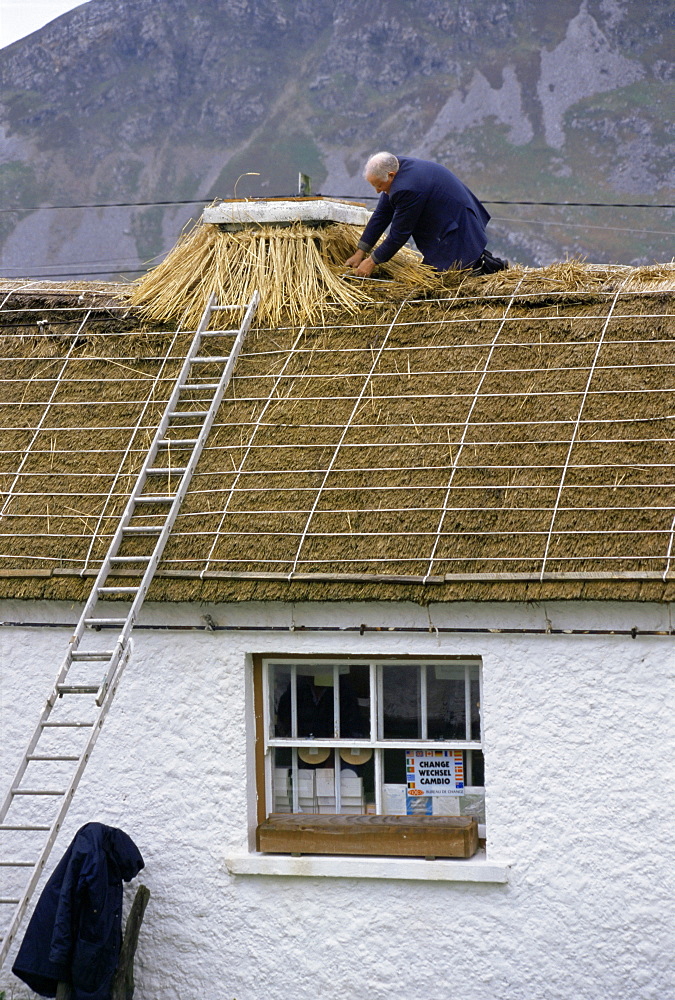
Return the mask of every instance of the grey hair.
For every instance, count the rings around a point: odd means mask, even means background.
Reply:
[[[370,157],[367,162],[364,169],[364,178],[372,177],[379,180],[386,180],[389,173],[392,172],[396,173],[399,169],[399,162],[395,155],[385,151],[374,154]]]

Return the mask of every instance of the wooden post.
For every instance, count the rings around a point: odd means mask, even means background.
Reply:
[[[141,925],[146,907],[150,897],[150,890],[141,884],[137,891],[127,921],[118,963],[112,985],[110,1000],[132,1000],[134,988],[133,964]]]

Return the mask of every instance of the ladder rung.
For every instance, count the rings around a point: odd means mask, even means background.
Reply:
[[[126,593],[130,594],[138,592],[139,588],[134,586],[120,587],[116,587],[112,586],[108,587],[98,587],[98,594],[122,594]]]
[[[110,562],[128,563],[132,563],[144,561],[149,561],[152,556],[140,555],[138,556],[116,556],[110,557]]]
[[[152,495],[148,494],[136,498],[136,503],[156,503],[167,502],[172,503],[175,498],[176,494]]]
[[[164,475],[168,476],[175,475],[184,475],[187,470],[187,467],[177,467],[169,468],[153,467],[146,470],[147,475]]]
[[[99,692],[100,685],[67,685],[59,684],[55,686],[57,691],[60,695],[67,694],[91,694]]]
[[[4,904],[11,905],[18,905],[20,901],[19,899],[7,898],[0,898],[0,905]],[[0,938],[0,941],[5,940],[2,938]]]
[[[41,755],[33,754],[26,757],[26,761],[79,761],[80,757],[76,755]]]
[[[73,650],[71,653],[71,659],[74,661],[108,661],[114,656],[115,650]]]
[[[193,418],[204,418],[208,415],[208,411],[173,411],[168,415],[172,418],[180,417]]]
[[[186,438],[184,439],[162,439],[158,442],[159,446],[162,446],[170,448],[177,447],[192,447],[197,443],[198,439],[196,438]]]
[[[41,796],[62,796],[66,794],[66,791],[56,790],[16,789],[12,789],[11,795]]]
[[[94,722],[87,722],[70,721],[66,722],[41,722],[41,728],[92,728],[96,725]]]
[[[104,625],[124,625],[128,619],[125,618],[88,618],[84,620],[84,625],[87,627],[94,627]]]
[[[153,535],[161,533],[163,529],[163,525],[150,525],[148,526],[127,526],[122,529],[123,534],[142,535]]]
[[[246,308],[246,305],[228,304],[230,305],[214,305],[211,307],[211,311],[216,311],[233,310],[242,309]]]
[[[205,331],[202,333],[202,337],[211,336],[221,336],[232,335],[236,336],[240,330],[236,329],[227,329],[229,330],[213,331]]]
[[[20,861],[0,861],[0,867],[22,867],[20,868],[29,867],[33,868],[36,866],[36,862]]]
[[[50,826],[36,825],[22,825],[0,824],[0,831],[4,832],[9,831],[38,832],[48,832],[52,829]]]
[[[214,390],[219,387],[220,383],[184,383],[179,387],[183,390],[196,390],[194,389]]]
[[[200,363],[225,363],[230,360],[230,356],[198,356],[191,359],[191,364]]]

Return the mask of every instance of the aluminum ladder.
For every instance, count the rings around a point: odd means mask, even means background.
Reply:
[[[208,302],[136,482],[90,593],[39,721],[0,810],[0,837],[10,842],[1,853],[0,919],[9,912],[9,920],[1,920],[0,968],[8,954],[109,709],[132,650],[131,633],[161,557],[258,306],[257,291],[246,305],[218,305],[214,294]],[[213,313],[245,311],[238,329],[208,330]],[[108,597],[131,602],[125,617],[112,616]],[[99,637],[102,628],[118,634],[105,649]],[[111,585],[108,577],[124,575],[126,586]],[[235,337],[228,354],[222,351],[222,339]],[[187,458],[176,467],[171,464],[175,451]],[[36,857],[19,861],[18,856],[40,850]]]

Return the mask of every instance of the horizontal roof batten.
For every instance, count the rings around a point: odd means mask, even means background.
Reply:
[[[510,368],[488,369],[488,375],[538,374],[543,376],[558,372],[581,372],[614,371],[631,372],[643,369],[663,369],[675,367],[675,362],[660,361],[655,363],[641,363],[608,365],[564,366],[545,368]],[[263,379],[271,379],[287,381],[313,379],[319,381],[328,381],[363,377],[364,371],[355,372],[325,373],[318,374],[308,373],[264,373],[249,375],[234,374],[233,379],[238,382],[254,381],[258,382]],[[23,377],[0,379],[0,384],[29,384],[34,385],[42,383],[65,385],[92,385],[119,384],[120,378],[99,377],[83,378],[57,378],[52,376],[40,378]],[[404,378],[452,376],[475,376],[481,374],[475,369],[438,369],[440,370],[382,371],[375,372],[370,378],[383,377]],[[165,384],[174,386],[175,376],[156,377],[151,375],[142,375],[138,377],[124,376],[123,383],[150,382],[157,385]],[[190,387],[195,390],[201,388],[197,383]],[[400,349],[399,353],[403,353],[406,349]]]
[[[532,392],[528,391],[465,393],[429,393],[396,395],[376,394],[366,397],[366,401],[395,400],[414,401],[422,399],[483,399],[524,397],[528,399],[538,397],[576,396],[637,395],[668,393],[675,392],[674,387],[652,388],[637,388],[589,390],[579,387],[578,389]],[[104,400],[81,401],[24,401],[18,400],[0,401],[0,406],[15,408],[31,406],[45,408],[92,407],[112,406],[143,407],[148,406],[148,400],[143,399],[131,400]],[[351,402],[358,401],[362,397],[349,394],[338,396],[286,396],[279,400],[274,400],[275,403],[319,402],[334,401]],[[268,397],[262,396],[244,397],[235,399],[227,399],[223,402],[252,403],[267,402]],[[165,400],[153,400],[153,405],[161,405]]]
[[[344,449],[364,448],[393,449],[397,448],[456,447],[467,442],[440,439],[435,441],[399,442],[380,441],[351,443],[343,442],[341,446]],[[543,439],[534,441],[514,440],[486,441],[469,441],[468,445],[473,448],[484,447],[512,447],[567,446],[571,443],[570,439]],[[672,444],[672,437],[654,438],[600,439],[590,439],[576,438],[575,446],[586,445],[664,444]],[[250,450],[311,449],[336,447],[335,443],[329,442],[323,445],[312,443],[250,444]],[[78,448],[78,454],[144,455],[148,454],[146,448],[91,449]],[[32,448],[30,456],[43,455],[55,456],[62,455],[72,455],[72,449],[48,449]],[[203,451],[209,452],[241,451],[241,444],[205,445]],[[0,455],[24,455],[24,449],[0,449]],[[396,429],[402,425],[388,425],[392,428]],[[106,475],[109,473],[97,473],[97,475]]]
[[[348,491],[355,492],[367,492],[371,494],[389,491],[446,491],[447,484],[440,483],[422,485],[348,486],[327,486],[324,492],[331,493]],[[615,484],[565,484],[565,491],[599,489],[613,491],[624,489],[669,489],[675,487],[675,483],[627,483],[622,482]],[[525,490],[557,490],[559,484],[555,482],[550,484],[528,484],[452,485],[452,492],[460,491],[508,490],[512,491]],[[191,494],[249,493],[264,492],[269,487],[254,486],[250,487],[226,487],[209,490],[192,490]],[[317,486],[294,486],[290,487],[274,486],[274,492],[316,492]],[[129,493],[107,493],[89,491],[87,497],[103,497],[109,499],[128,499]],[[77,492],[50,492],[50,498],[77,497],[82,499],[82,491]],[[28,497],[44,497],[44,492],[12,492],[11,498]],[[83,516],[97,517],[97,514]],[[365,470],[370,472],[379,470]],[[1,495],[11,496],[7,493]],[[491,510],[497,508],[485,508]]]
[[[664,581],[675,579],[675,567],[665,573],[661,571],[547,571],[543,574],[535,572],[450,573],[440,576],[364,573],[332,573],[241,571],[157,570],[155,577],[196,581],[225,580],[264,580],[284,582],[336,582],[393,583],[435,585],[446,583],[479,582],[532,582],[637,581],[649,580]],[[83,578],[96,577],[97,569],[82,570],[63,568],[25,570],[24,569],[0,570],[0,579],[22,579],[60,577]]]
[[[350,475],[360,473],[445,471],[454,469],[458,472],[494,470],[516,472],[524,469],[554,472],[560,470],[603,470],[626,469],[643,472],[649,469],[672,468],[673,462],[655,463],[646,462],[614,463],[609,462],[553,464],[530,464],[526,463],[510,464],[460,464],[456,462],[438,465],[404,466],[363,466],[331,468],[330,475]],[[276,469],[228,470],[215,473],[211,470],[193,473],[195,479],[213,478],[217,476],[247,475],[252,476],[314,474],[326,473],[325,468],[294,468],[290,469],[274,468]],[[99,472],[65,472],[59,468],[35,471],[20,471],[15,474],[19,478],[52,478],[61,480],[67,475],[80,479],[118,479],[121,474],[119,470]],[[304,446],[317,450],[339,447],[329,443]],[[559,445],[567,447],[574,443],[576,447],[588,443],[581,441],[560,441]],[[398,447],[418,447],[413,444],[399,444]],[[175,473],[171,466],[166,466],[167,474]],[[438,441],[437,446],[448,446]],[[251,445],[250,451],[260,446]],[[365,447],[355,443],[354,448]],[[282,444],[281,448],[289,447]],[[552,482],[550,486],[558,485]]]
[[[478,350],[493,347],[497,349],[535,347],[539,349],[562,347],[567,349],[586,348],[598,346],[600,340],[589,339],[574,341],[501,341],[493,346],[491,341],[447,344],[409,344],[383,348],[382,353],[406,353],[471,349]],[[167,359],[164,355],[124,356],[109,358],[102,355],[78,355],[70,363],[99,362],[108,360],[162,363]],[[364,353],[370,356],[370,348],[354,346],[346,348],[295,348],[292,354],[331,355]],[[602,343],[604,348],[631,345],[643,346],[673,343],[671,338],[606,339]],[[167,331],[154,331],[142,332],[125,330],[121,331],[96,331],[95,338],[127,338],[139,335],[146,339],[152,336],[166,336]],[[35,332],[29,335],[31,340],[80,339],[87,332],[56,334],[52,332]],[[251,353],[243,352],[240,356],[242,360],[282,355],[287,356],[289,348]],[[23,343],[28,338],[26,334],[8,334],[6,330],[20,325],[10,324],[2,325],[0,312],[0,338],[5,341],[16,340]],[[672,318],[671,314],[656,314],[628,315],[624,318],[643,319]],[[370,327],[359,324],[354,330],[362,334]],[[171,361],[184,360],[184,355],[179,353],[170,357]],[[426,321],[407,324],[415,327],[424,325]],[[0,357],[1,361],[13,361],[12,357]],[[565,317],[569,321],[587,317]],[[344,327],[338,326],[331,329],[344,331]],[[39,357],[27,360],[40,361]],[[463,324],[474,321],[461,320]],[[23,329],[27,324],[20,324]]]
[[[675,419],[675,412],[646,417],[610,418],[582,418],[578,420],[573,416],[563,419],[514,420],[474,421],[448,421],[444,423],[417,423],[417,428],[440,426],[441,427],[504,427],[558,425],[564,424],[645,423]],[[67,432],[106,433],[113,431],[155,431],[156,424],[139,425],[107,425],[103,426],[75,425],[42,426],[39,432]],[[328,424],[322,423],[306,424],[270,423],[250,421],[240,421],[235,424],[215,422],[212,427],[214,431],[222,428],[250,426],[285,428],[343,428],[345,424]],[[31,432],[36,430],[36,425],[0,425],[0,430],[8,430],[14,432]],[[350,428],[357,429],[377,427],[382,428],[382,424],[353,423]],[[416,426],[410,423],[389,424],[392,429]],[[468,441],[472,446],[474,442]]]

